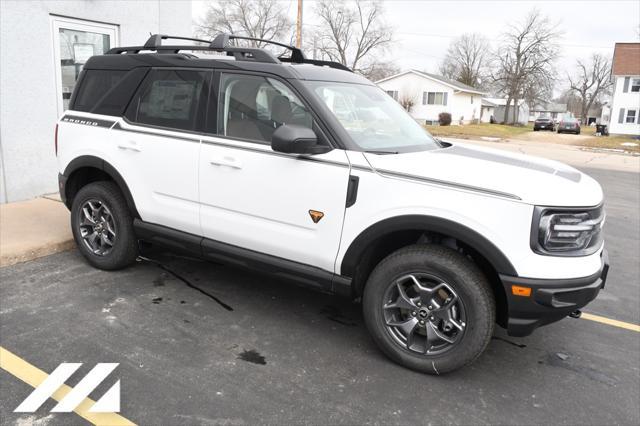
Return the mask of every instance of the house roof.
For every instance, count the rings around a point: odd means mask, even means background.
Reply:
[[[415,74],[422,77],[436,81],[460,91],[481,94],[479,95],[485,94],[485,92],[457,81],[445,78],[445,77],[416,70],[412,69],[407,71],[396,74],[377,81],[374,83],[378,84],[385,81],[389,80],[411,73]]]
[[[550,112],[563,113],[567,112],[567,104],[562,104],[547,102],[548,103],[536,104],[530,111]]]
[[[481,103],[482,106],[485,107],[495,107],[496,105],[496,104],[492,102],[485,98],[482,98]]]
[[[640,75],[640,43],[616,43],[614,53],[612,71],[612,75]]]

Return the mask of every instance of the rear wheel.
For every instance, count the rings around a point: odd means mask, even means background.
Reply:
[[[100,269],[111,270],[124,268],[135,261],[137,254],[137,241],[133,229],[133,219],[123,196],[118,187],[113,182],[105,181],[99,181],[84,186],[74,198],[71,211],[71,224],[74,238],[79,250],[91,265]]]
[[[442,374],[459,368],[472,362],[484,351],[492,336],[495,322],[495,300],[486,278],[473,262],[458,252],[441,246],[415,245],[396,251],[381,262],[372,273],[365,287],[363,305],[365,323],[374,340],[386,355],[396,362],[409,368],[429,374]]]

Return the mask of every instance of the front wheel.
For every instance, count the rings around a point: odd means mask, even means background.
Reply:
[[[459,253],[446,247],[431,245],[414,245],[396,251],[383,260],[372,272],[364,290],[363,302],[364,320],[375,342],[389,358],[406,367],[429,374],[441,374],[458,369],[474,361],[485,349],[493,334],[495,319],[495,301],[489,284],[485,276],[471,260]]]
[[[112,270],[124,268],[135,261],[137,254],[137,241],[133,229],[133,219],[125,200],[117,185],[108,181],[97,181],[83,187],[74,198],[71,210],[71,223],[73,235],[79,250],[92,266],[106,270]]]

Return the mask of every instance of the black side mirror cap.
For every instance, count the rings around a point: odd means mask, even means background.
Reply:
[[[313,130],[304,126],[289,124],[284,124],[277,128],[272,135],[271,144],[273,151],[292,154],[320,154],[328,152],[332,150],[331,146],[323,145],[319,145],[317,136]]]

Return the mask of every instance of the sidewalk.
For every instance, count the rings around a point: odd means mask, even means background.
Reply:
[[[69,220],[69,212],[63,204],[51,198],[38,198],[27,201],[0,205],[0,267],[7,266],[70,249],[74,246]]]

